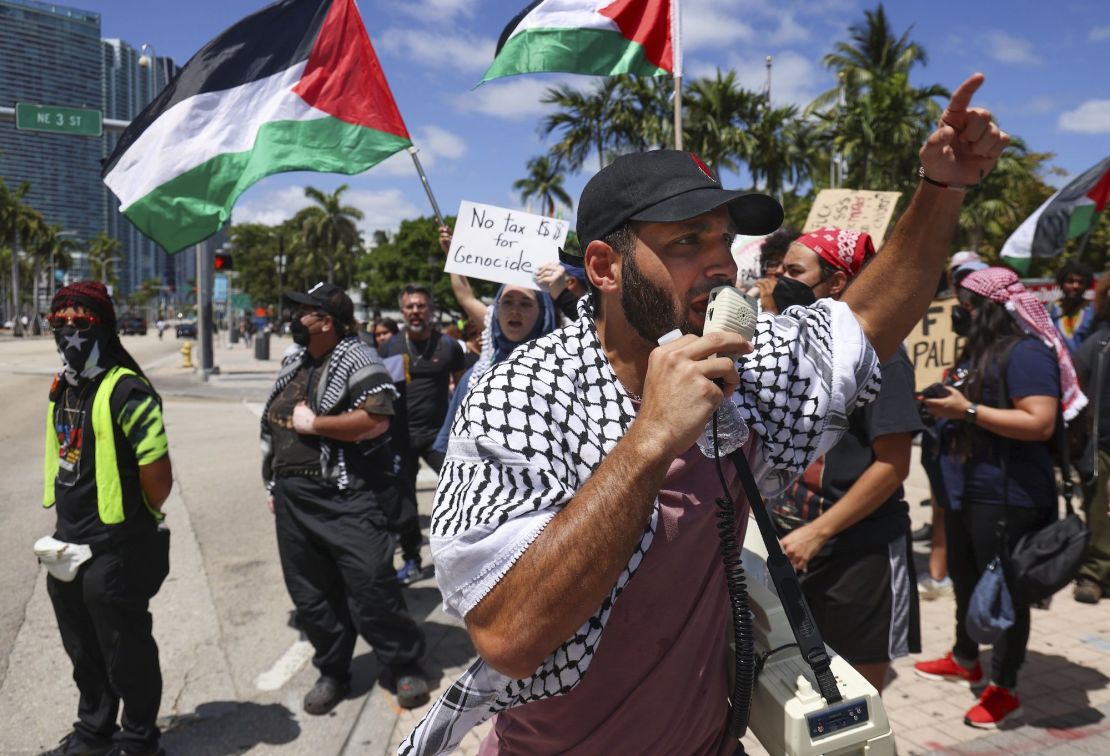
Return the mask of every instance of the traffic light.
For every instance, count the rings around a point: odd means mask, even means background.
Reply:
[[[219,271],[226,271],[233,270],[232,254],[225,252],[218,252],[214,254],[214,270]]]

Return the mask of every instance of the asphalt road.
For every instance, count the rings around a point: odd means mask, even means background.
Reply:
[[[155,635],[160,647],[164,684],[161,711],[165,744],[172,754],[230,754],[234,753],[331,754],[342,752],[377,676],[376,663],[364,643],[356,650],[352,696],[326,717],[310,717],[301,711],[301,697],[315,680],[310,648],[290,624],[291,605],[281,577],[272,525],[259,476],[258,417],[276,362],[250,364],[240,356],[241,371],[226,371],[218,385],[198,384],[191,371],[180,369],[180,341],[151,335],[123,340],[162,393],[176,485],[164,508],[172,534],[170,576],[152,603]],[[0,340],[0,468],[4,482],[0,495],[0,720],[0,754],[30,754],[49,748],[68,732],[76,714],[77,694],[45,589],[45,575],[30,552],[34,540],[53,531],[54,513],[41,507],[43,432],[47,390],[58,361],[51,339]],[[435,609],[434,589],[409,591],[414,613],[419,619]],[[275,359],[285,346],[277,341]]]

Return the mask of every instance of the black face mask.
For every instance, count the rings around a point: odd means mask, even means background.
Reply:
[[[294,318],[290,324],[290,331],[293,342],[306,348],[309,344],[311,337],[308,327],[301,322],[300,318]]]
[[[54,333],[56,344],[64,366],[64,375],[69,384],[76,384],[80,377],[93,378],[103,370],[101,363],[105,352],[105,339],[103,329],[96,325],[84,330],[79,330],[69,324]]]
[[[957,306],[952,309],[951,316],[951,324],[953,332],[959,336],[966,337],[969,335],[972,324],[972,314],[967,309]]]
[[[812,287],[796,279],[780,276],[773,290],[772,295],[773,300],[780,313],[788,307],[797,305],[806,306],[814,304],[817,300]]]

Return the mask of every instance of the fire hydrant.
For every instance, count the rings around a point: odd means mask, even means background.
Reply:
[[[180,351],[183,358],[182,368],[193,368],[194,366],[191,359],[191,355],[193,348],[193,341],[186,341]]]

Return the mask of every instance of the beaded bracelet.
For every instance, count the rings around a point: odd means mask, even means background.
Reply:
[[[978,184],[961,185],[959,184],[951,184],[940,182],[930,178],[926,175],[924,166],[920,166],[917,172],[920,179],[929,184],[944,189],[948,189],[958,191],[965,191],[970,188]]]

